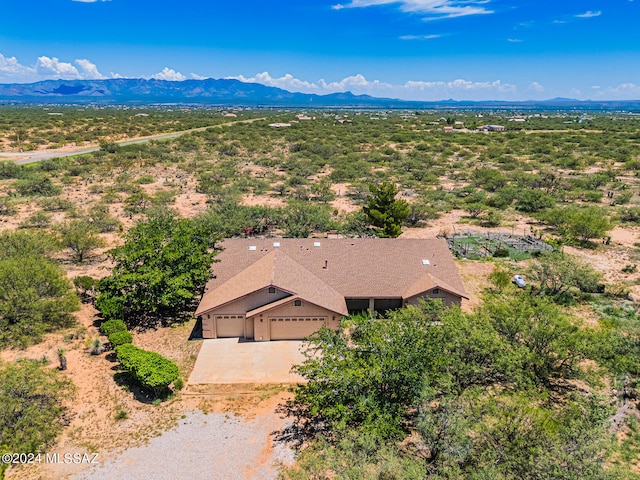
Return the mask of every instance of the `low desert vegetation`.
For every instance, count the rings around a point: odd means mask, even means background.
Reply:
[[[532,112],[515,130],[507,122],[514,112],[410,112],[316,111],[311,120],[276,129],[268,124],[292,120],[296,112],[271,110],[239,111],[232,122],[218,109],[28,107],[0,106],[0,150],[16,152],[58,147],[100,145],[93,153],[23,165],[0,161],[0,350],[32,349],[46,338],[68,363],[78,351],[97,365],[114,352],[128,381],[110,402],[105,422],[134,422],[133,390],[140,386],[161,400],[179,391],[195,358],[188,346],[139,342],[146,335],[193,323],[193,310],[210,275],[219,239],[236,236],[322,237],[328,233],[357,236],[448,236],[469,230],[533,237],[555,247],[554,253],[485,259],[486,264],[497,265],[490,279],[475,280],[488,287],[473,311],[426,304],[374,319],[348,318],[340,332],[323,331],[310,340],[308,362],[296,368],[309,382],[295,388],[287,409],[296,423],[283,437],[303,444],[296,466],[282,471],[285,478],[638,478],[638,422],[634,409],[622,410],[625,401],[632,402],[640,370],[640,330],[636,304],[640,250],[620,234],[632,235],[640,222],[640,119],[623,113]],[[38,411],[34,425],[19,425],[0,412],[0,451],[39,451],[54,441],[70,408],[59,400],[71,396],[73,376],[39,362],[11,360],[0,363],[0,408],[7,412]],[[123,146],[120,139],[200,128],[177,138]],[[475,132],[483,124],[506,124],[508,132]],[[525,276],[528,286],[520,291],[510,282],[516,272]],[[80,299],[92,318],[78,326]],[[443,127],[462,120],[467,129],[444,133]],[[23,443],[37,429],[32,443]]]
[[[63,400],[72,396],[74,391],[72,383],[55,369],[48,368],[45,361],[21,360],[16,362],[0,362],[0,453],[16,453],[33,454],[41,452],[43,448],[50,446],[63,428],[63,419],[68,410],[63,404]],[[4,478],[4,472],[9,465],[3,461],[0,465],[0,478]]]

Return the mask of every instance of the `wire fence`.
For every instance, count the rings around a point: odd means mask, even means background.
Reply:
[[[554,248],[541,240],[530,235],[519,236],[508,232],[480,232],[468,230],[466,232],[456,233],[446,238],[451,251],[459,258],[476,259],[488,257],[508,257],[514,260],[523,260],[537,255],[543,252],[552,252]]]

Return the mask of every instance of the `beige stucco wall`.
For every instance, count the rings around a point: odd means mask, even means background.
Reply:
[[[275,293],[269,293],[269,286],[258,291],[229,303],[218,308],[207,312],[202,315],[203,338],[216,338],[215,324],[214,319],[214,315],[245,315],[246,312],[291,295],[277,288]],[[246,319],[246,332],[247,338],[253,338],[253,329],[254,325],[253,320]]]
[[[254,325],[254,339],[257,341],[268,341],[271,339],[270,330],[270,318],[277,317],[292,317],[296,318],[305,317],[323,317],[327,319],[327,327],[335,329],[339,328],[340,322],[342,316],[336,313],[302,300],[302,306],[294,306],[294,300],[288,303],[253,317]]]
[[[276,293],[268,294],[268,287],[265,288],[246,296],[240,298],[213,310],[207,313],[214,315],[245,314],[249,311],[289,296],[290,294],[276,288]]]
[[[428,299],[441,299],[446,307],[451,305],[460,306],[462,300],[459,296],[440,290],[439,294],[435,294],[425,293],[414,296],[409,298],[405,300],[405,305],[417,305],[421,298]]]

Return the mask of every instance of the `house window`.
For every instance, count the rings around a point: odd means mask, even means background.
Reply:
[[[436,288],[432,290],[432,294],[437,295],[440,293],[438,288]]]
[[[276,292],[276,289],[273,287],[269,287],[268,292],[268,293],[273,294],[277,293]]]
[[[302,306],[302,304],[301,300],[295,300],[294,302],[294,306],[299,307],[297,306]]]

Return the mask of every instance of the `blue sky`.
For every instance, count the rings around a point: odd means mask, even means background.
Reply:
[[[477,100],[493,99],[518,100],[564,97],[583,99],[640,99],[640,0],[520,0],[259,0],[212,1],[176,0],[19,0],[3,4],[0,34],[0,83],[23,83],[58,78],[157,77],[176,81],[191,78],[236,78],[303,92],[324,93],[347,90],[379,96],[420,100],[464,99]]]

